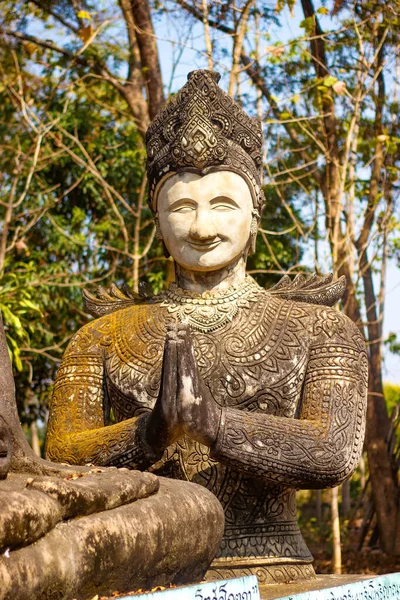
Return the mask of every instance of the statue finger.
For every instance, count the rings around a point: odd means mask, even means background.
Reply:
[[[171,402],[175,400],[177,391],[177,345],[176,330],[171,330],[167,332],[165,341],[162,365],[161,382],[160,394],[166,397],[170,398]]]
[[[185,326],[180,329],[179,334],[180,342],[178,345],[178,392],[188,399],[197,397],[199,396],[198,371],[190,328],[186,323]]]

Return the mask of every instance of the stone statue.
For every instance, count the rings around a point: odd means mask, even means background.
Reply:
[[[253,251],[264,200],[262,188],[262,135],[260,122],[247,116],[239,106],[218,87],[219,74],[203,70],[190,73],[186,85],[162,109],[147,131],[149,202],[155,218],[157,236],[176,263],[176,282],[164,293],[151,297],[113,286],[96,297],[85,292],[87,309],[98,318],[78,331],[66,351],[55,384],[47,436],[47,454],[51,460],[79,464],[115,465],[149,470],[156,474],[197,482],[213,491],[224,507],[226,524],[222,545],[209,573],[211,578],[256,573],[261,583],[313,578],[312,558],[296,522],[295,490],[336,486],[352,475],[362,451],[366,406],[367,360],[364,341],[359,329],[344,315],[332,308],[344,292],[344,279],[333,282],[332,277],[298,276],[292,281],[286,276],[271,290],[263,290],[245,271],[247,253]]]

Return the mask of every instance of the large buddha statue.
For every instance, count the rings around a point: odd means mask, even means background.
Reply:
[[[55,383],[47,435],[47,454],[50,460],[75,464],[117,465],[196,482],[212,490],[224,507],[226,523],[224,538],[210,575],[216,577],[257,573],[261,582],[287,581],[313,577],[312,559],[296,522],[295,490],[337,486],[354,472],[362,450],[366,403],[367,361],[364,341],[358,327],[332,307],[344,292],[344,281],[314,276],[285,279],[269,291],[262,288],[245,272],[246,258],[254,246],[264,200],[262,188],[262,135],[260,122],[251,118],[218,87],[218,74],[203,70],[190,73],[186,85],[162,109],[147,132],[149,203],[154,214],[158,237],[175,262],[176,280],[164,293],[149,298],[113,288],[109,293],[102,292],[98,298],[85,293],[87,306],[97,318],[79,330],[67,348]]]

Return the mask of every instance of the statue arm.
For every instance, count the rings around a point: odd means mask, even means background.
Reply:
[[[300,418],[287,418],[248,412],[228,408],[224,410],[217,439],[212,450],[213,457],[256,476],[293,487],[309,489],[336,486],[349,477],[355,469],[361,454],[364,434],[367,386],[367,360],[364,341],[355,324],[335,310],[320,309],[314,324],[314,340],[310,350],[309,361],[303,391]]]
[[[91,463],[103,466],[113,466],[145,469],[161,457],[145,441],[145,425],[148,413],[111,425],[105,426],[103,405],[104,395],[104,371],[101,347],[97,344],[95,324],[91,324],[81,329],[73,338],[65,354],[55,382],[51,405],[46,442],[46,457],[55,462],[63,462],[73,464],[84,464]]]

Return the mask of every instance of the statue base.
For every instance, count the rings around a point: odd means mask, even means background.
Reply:
[[[311,562],[303,562],[286,560],[277,562],[276,559],[273,563],[261,558],[231,559],[223,558],[214,560],[206,574],[207,581],[245,577],[252,575],[256,575],[260,585],[280,585],[295,582],[306,582],[315,581],[316,576]]]

